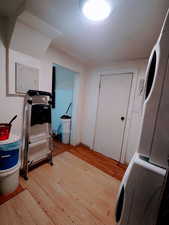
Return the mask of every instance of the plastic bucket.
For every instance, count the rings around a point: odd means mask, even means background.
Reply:
[[[19,185],[19,175],[20,163],[18,163],[14,168],[2,171],[0,171],[0,195],[5,195],[11,193],[15,191]]]
[[[69,144],[70,143],[70,139],[71,127],[71,119],[61,119],[62,127],[62,142],[65,144]]]
[[[18,138],[17,136],[11,136],[9,140],[5,141],[0,141],[0,171],[12,168],[13,167],[18,163],[19,159],[19,157],[21,142]]]
[[[17,117],[17,115],[15,115],[10,121],[9,123],[0,123],[0,141],[3,141],[8,139],[9,137],[12,124],[12,123]]]
[[[0,141],[3,141],[8,139],[9,137],[11,126],[11,124],[0,124]]]
[[[63,133],[62,136],[62,143],[66,144],[70,144],[70,134],[68,133]]]

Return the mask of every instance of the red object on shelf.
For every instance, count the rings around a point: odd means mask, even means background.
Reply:
[[[10,121],[9,123],[0,123],[0,141],[3,141],[8,139],[10,134],[10,130],[12,125],[12,123],[17,117],[17,115],[15,115]]]
[[[10,134],[11,124],[0,124],[0,141],[3,141],[8,139]]]

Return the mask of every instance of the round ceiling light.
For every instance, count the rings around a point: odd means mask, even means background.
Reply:
[[[86,17],[90,20],[95,21],[101,21],[106,19],[110,15],[112,8],[110,2],[107,0],[83,0],[82,5],[82,11],[85,16]]]

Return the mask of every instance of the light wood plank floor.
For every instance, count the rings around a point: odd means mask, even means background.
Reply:
[[[50,219],[45,213],[27,190],[25,190],[19,194],[2,205],[0,207],[0,224],[5,225],[50,225],[54,225]]]
[[[54,157],[54,166],[52,167],[46,163],[40,167],[35,169],[29,173],[29,181],[25,181],[21,178],[21,184],[27,190],[17,195],[17,196],[0,206],[0,218],[3,222],[2,225],[35,225],[33,224],[40,225],[115,225],[114,218],[115,201],[120,182],[116,179],[110,176],[68,152],[64,152]]]
[[[77,146],[66,145],[62,143],[58,142],[54,140],[54,147],[55,145],[54,151],[54,155],[57,155],[63,152],[69,152],[81,159],[92,165],[108,174],[113,177],[121,181],[124,175],[127,168],[127,165],[123,164],[104,155],[88,148],[88,147],[81,144]]]

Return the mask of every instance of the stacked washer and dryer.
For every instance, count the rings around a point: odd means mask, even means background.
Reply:
[[[138,150],[135,154],[125,174],[120,187],[116,209],[116,221],[118,225],[155,225],[156,223],[159,210],[162,192],[166,176],[166,173],[169,166],[169,11],[168,11],[158,40],[152,51],[149,61],[146,74],[146,84],[145,89],[143,113],[142,130],[140,140],[140,144]]]

